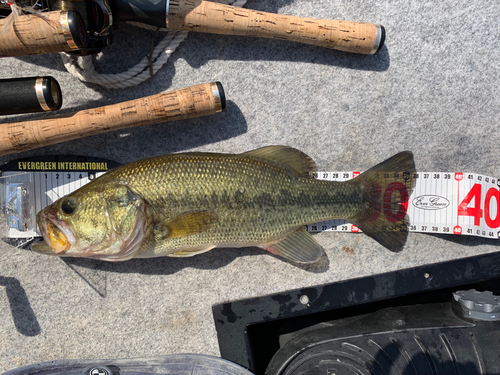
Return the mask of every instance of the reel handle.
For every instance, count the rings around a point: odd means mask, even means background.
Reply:
[[[212,82],[193,86],[129,101],[39,120],[0,124],[0,156],[28,150],[49,145],[115,130],[163,122],[167,122],[203,116],[214,114],[225,110],[225,95],[222,85],[218,82]]]

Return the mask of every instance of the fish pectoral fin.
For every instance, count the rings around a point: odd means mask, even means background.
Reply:
[[[49,254],[54,253],[52,249],[45,241],[41,242],[35,243],[31,245],[31,250],[38,253]]]
[[[166,256],[173,257],[189,257],[203,253],[207,252],[211,250],[217,246],[209,246],[211,247],[201,248],[197,248],[184,250],[169,254]]]
[[[163,232],[163,238],[181,238],[208,230],[212,225],[218,221],[218,215],[211,211],[206,210],[204,211],[193,211],[184,213],[172,219],[155,226],[155,229]]]
[[[301,151],[287,146],[268,146],[243,153],[240,155],[256,158],[265,159],[271,161],[296,172],[300,175],[307,176],[316,171],[316,165],[313,159]]]
[[[323,249],[311,235],[302,228],[301,228],[296,231],[284,239],[276,243],[269,245],[263,245],[264,249],[274,254],[296,263],[313,263],[319,260],[323,253]]]

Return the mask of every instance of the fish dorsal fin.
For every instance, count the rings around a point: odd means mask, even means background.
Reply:
[[[249,157],[268,160],[295,171],[303,176],[309,176],[310,173],[316,172],[316,165],[313,159],[301,151],[287,146],[281,146],[268,146],[243,153],[240,155]]]
[[[274,254],[296,263],[313,263],[320,259],[323,253],[323,249],[311,235],[302,228],[300,228],[284,239],[271,245],[265,245],[264,248],[268,251]]]
[[[204,211],[195,211],[187,212],[167,221],[156,225],[155,229],[163,232],[163,238],[177,238],[184,237],[208,230],[218,220],[218,216],[211,211],[206,210]]]

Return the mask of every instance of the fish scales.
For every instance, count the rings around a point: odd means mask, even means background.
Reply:
[[[134,163],[127,168],[120,168],[107,174],[101,178],[101,184],[116,180],[124,181],[147,200],[154,209],[155,222],[162,222],[188,211],[201,210],[210,210],[218,214],[218,221],[209,230],[183,238],[163,239],[151,236],[139,250],[139,254],[145,252],[160,255],[209,244],[220,246],[231,246],[237,244],[252,246],[282,238],[301,225],[312,223],[335,217],[349,218],[355,216],[361,209],[361,190],[355,185],[324,181],[294,176],[288,171],[273,164],[245,157],[217,155],[183,155],[177,156],[173,155]]]
[[[323,253],[322,247],[303,229],[303,225],[335,218],[347,219],[355,224],[365,233],[392,251],[400,251],[406,242],[408,221],[406,210],[408,198],[414,186],[413,176],[415,169],[412,152],[402,152],[383,162],[350,181],[336,182],[317,180],[310,176],[316,167],[312,159],[300,151],[284,146],[269,146],[240,154],[183,153],[156,157],[135,162],[116,168],[42,210],[37,214],[37,222],[46,242],[32,246],[35,251],[61,256],[87,257],[111,261],[162,256],[191,256],[218,247],[258,246],[294,262],[309,263],[317,261]]]

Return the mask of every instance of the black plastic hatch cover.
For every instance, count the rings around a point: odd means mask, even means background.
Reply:
[[[304,375],[327,374],[343,375],[368,374],[376,375],[425,374],[500,374],[500,322],[469,321],[458,317],[453,311],[452,302],[386,308],[354,319],[342,319],[324,323],[280,337],[281,347],[271,360],[266,371],[266,375]]]
[[[500,252],[396,271],[388,273],[278,293],[260,297],[214,305],[213,312],[221,356],[226,359],[239,364],[258,374],[264,374],[272,358],[283,346],[288,334],[340,319],[352,319],[384,309],[392,307],[434,303],[451,303],[455,291],[459,289],[500,290]],[[500,364],[500,338],[486,330],[484,334],[493,335],[497,359]],[[447,333],[443,331],[437,334],[438,343],[442,343],[440,333]],[[408,372],[402,374],[415,374],[410,365]],[[500,374],[500,370],[496,369],[494,373]],[[498,323],[491,322],[486,324],[494,325]],[[446,353],[440,350],[441,356]],[[401,354],[400,360],[406,357]],[[428,374],[439,374],[432,371]]]

